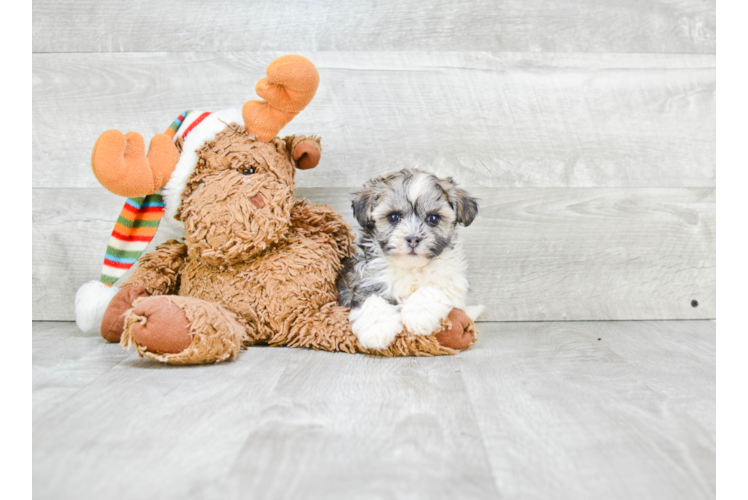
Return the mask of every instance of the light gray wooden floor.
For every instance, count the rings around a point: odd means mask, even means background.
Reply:
[[[234,362],[215,366],[181,368],[161,365],[79,332],[72,322],[36,322],[33,329],[33,478],[35,499],[65,499],[350,498],[699,499],[715,497],[715,323],[711,321],[481,323],[481,341],[471,350],[455,357],[386,359],[281,348],[250,348]]]

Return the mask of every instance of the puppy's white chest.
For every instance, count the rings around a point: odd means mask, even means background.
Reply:
[[[423,287],[435,288],[441,291],[445,297],[456,307],[461,307],[467,293],[468,285],[464,270],[465,266],[458,246],[455,250],[445,253],[439,258],[422,267],[390,267],[387,281],[389,290],[400,300],[406,299]]]
[[[416,268],[402,271],[396,272],[394,278],[394,290],[397,296],[402,299],[406,298],[412,294],[422,286],[431,285],[438,285],[439,280],[435,280],[434,271],[422,268]]]

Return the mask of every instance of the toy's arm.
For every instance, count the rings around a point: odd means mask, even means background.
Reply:
[[[133,285],[143,286],[149,295],[159,295],[174,294],[178,291],[179,279],[187,254],[187,246],[183,243],[172,239],[158,246],[156,250],[140,257],[139,265],[125,282],[122,287]]]
[[[175,240],[170,240],[158,246],[156,250],[142,256],[139,260],[140,264],[123,284],[109,303],[102,319],[100,330],[102,337],[111,342],[119,342],[124,328],[124,313],[132,307],[134,302],[139,298],[160,295],[174,294],[178,291],[179,279],[187,254],[186,245]]]
[[[354,237],[351,232],[351,228],[345,221],[340,214],[328,206],[302,203],[298,203],[292,212],[293,224],[310,236],[321,233],[327,235],[334,241],[338,256],[341,261],[346,258],[351,256],[355,251],[353,244]]]

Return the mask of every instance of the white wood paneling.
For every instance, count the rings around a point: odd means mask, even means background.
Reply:
[[[470,302],[487,305],[486,321],[638,319],[698,319],[715,317],[715,189],[708,188],[643,189],[579,188],[471,188],[469,192],[480,199],[480,214],[470,227],[460,229],[469,262]],[[98,278],[108,239],[124,200],[102,189],[33,189],[33,316],[40,320],[73,320],[73,301],[76,289],[86,281]],[[355,227],[350,205],[351,193],[357,188],[299,189],[296,196],[331,205]],[[154,243],[178,236],[161,229]],[[698,308],[691,307],[691,300],[698,300]]]
[[[38,52],[63,52],[265,50],[297,51],[302,50],[476,50],[546,52],[616,52],[715,53],[716,20],[713,0],[573,0],[562,2],[538,0],[432,0],[426,3],[413,0],[319,1],[281,2],[274,0],[261,0],[250,2],[177,0],[116,2],[92,0],[36,0],[33,4],[33,51]]]
[[[83,337],[72,323],[34,324],[33,372],[33,488],[37,499],[166,498],[200,499],[279,498],[333,499],[366,498],[501,498],[531,500],[706,499],[715,498],[715,322],[700,321],[665,322],[481,323],[481,336],[475,347],[454,357],[386,359],[294,349],[257,347],[241,352],[236,362],[204,367],[169,367],[137,356],[96,336]]]
[[[321,52],[305,54],[320,68],[321,84],[315,99],[282,133],[321,134],[324,147],[322,166],[299,177],[299,187],[359,186],[368,178],[405,167],[419,166],[443,175],[453,175],[465,185],[491,187],[715,187],[715,56],[709,55],[441,53],[433,52]],[[90,171],[90,152],[98,135],[109,128],[138,131],[148,138],[164,130],[184,109],[222,109],[254,98],[254,84],[263,76],[266,65],[281,53],[36,54],[33,59],[33,187],[97,187],[97,183]]]

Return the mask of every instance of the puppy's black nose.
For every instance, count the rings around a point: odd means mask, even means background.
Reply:
[[[405,240],[411,248],[415,249],[422,239],[422,238],[415,236],[409,236],[405,238]]]

